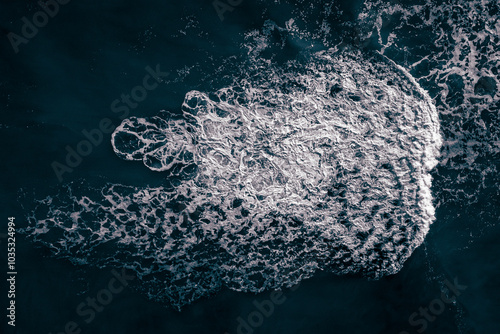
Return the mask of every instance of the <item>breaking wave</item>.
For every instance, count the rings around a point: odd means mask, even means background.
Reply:
[[[437,112],[427,94],[405,70],[379,54],[367,54],[351,49],[332,49],[312,54],[307,61],[291,61],[280,67],[256,59],[245,67],[232,85],[213,92],[192,91],[186,94],[181,117],[165,112],[154,117],[125,119],[112,135],[113,150],[123,159],[141,161],[149,169],[165,173],[165,187],[140,187],[108,185],[85,196],[76,195],[71,185],[57,196],[40,201],[25,232],[54,250],[57,256],[70,258],[75,263],[102,266],[118,264],[135,270],[142,283],[141,287],[150,297],[178,308],[225,286],[235,290],[255,292],[292,285],[320,270],[343,274],[360,274],[375,278],[398,272],[405,261],[422,242],[434,218],[430,170],[436,165],[441,141]]]

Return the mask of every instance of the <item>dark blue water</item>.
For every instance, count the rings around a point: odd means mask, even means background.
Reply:
[[[60,6],[59,12],[15,53],[8,33],[22,34],[23,16],[30,21],[41,8],[35,1],[20,3],[4,1],[0,4],[0,85],[1,99],[0,138],[4,144],[2,150],[1,233],[7,233],[7,217],[14,216],[19,229],[27,227],[36,199],[53,196],[69,186],[74,196],[99,195],[99,189],[108,183],[139,187],[165,186],[165,174],[151,171],[141,164],[119,159],[112,150],[109,131],[73,169],[56,177],[53,162],[65,163],[68,147],[76,149],[85,137],[81,131],[97,129],[104,117],[117,127],[124,117],[110,105],[144,81],[147,66],[170,73],[125,116],[151,117],[166,109],[177,115],[188,90],[213,91],[230,84],[246,58],[249,30],[261,31],[269,19],[282,29],[293,18],[299,32],[288,36],[270,35],[271,45],[259,56],[281,67],[286,61],[342,43],[368,52],[379,51],[409,71],[432,98],[439,114],[444,143],[438,165],[432,172],[436,218],[425,239],[397,274],[374,280],[356,276],[339,276],[320,272],[291,289],[286,287],[279,298],[270,291],[257,294],[235,292],[225,287],[182,308],[181,313],[147,295],[144,283],[136,277],[88,322],[76,309],[108,287],[114,270],[121,271],[120,259],[103,268],[71,263],[69,259],[55,256],[48,246],[25,235],[17,235],[16,327],[8,326],[4,314],[2,324],[5,333],[111,333],[488,333],[500,333],[499,245],[499,106],[499,7],[495,1],[394,1],[386,2],[338,1],[314,4],[298,1],[244,1],[219,16],[211,1],[166,2],[72,1]],[[6,238],[0,236],[3,269],[7,273]],[[73,237],[58,233],[49,237],[49,244]],[[2,279],[2,308],[7,307],[7,287]],[[450,289],[455,279],[460,288]],[[113,252],[111,246],[101,252]],[[443,302],[452,297],[456,302]]]

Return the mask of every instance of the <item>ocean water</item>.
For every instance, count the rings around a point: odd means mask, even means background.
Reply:
[[[13,46],[11,33],[22,34],[23,17],[30,21],[42,7],[35,2],[1,4],[2,43],[0,135],[3,139],[2,208],[5,218],[15,216],[17,227],[17,327],[2,323],[6,333],[70,333],[68,323],[87,333],[500,333],[498,267],[499,165],[499,76],[500,8],[496,1],[337,1],[314,3],[295,1],[226,2],[67,2],[27,42]],[[104,304],[102,292],[124,267],[131,276],[127,286]],[[88,298],[97,297],[102,306],[89,313]]]

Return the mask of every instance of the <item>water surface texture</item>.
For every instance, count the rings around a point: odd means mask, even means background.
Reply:
[[[499,160],[500,146],[500,8],[497,0],[295,1],[147,1],[69,1],[23,42],[14,46],[10,34],[24,35],[23,25],[43,8],[35,1],[0,3],[0,136],[3,146],[1,207],[5,217],[17,217],[17,328],[6,327],[5,333],[60,333],[71,320],[85,333],[452,333],[500,333],[498,268],[500,200]],[[78,306],[104,289],[116,271],[124,268],[135,275],[128,286],[90,320],[78,313]],[[273,305],[273,311],[261,308],[276,290],[283,291],[284,301]],[[5,226],[0,231],[0,249],[7,232]]]
[[[380,55],[365,56],[359,51],[328,51],[312,54],[303,64],[292,62],[283,70],[263,63],[251,63],[243,71],[247,76],[230,86],[208,94],[197,91],[188,92],[182,106],[183,118],[168,119],[166,114],[145,118],[134,117],[124,120],[111,136],[115,154],[127,160],[140,160],[151,170],[181,177],[173,189],[162,187],[134,188],[109,185],[102,189],[100,198],[71,196],[62,208],[50,196],[41,204],[48,207],[49,216],[43,219],[35,212],[32,228],[27,230],[37,239],[44,240],[61,256],[67,256],[75,262],[102,265],[115,261],[135,270],[142,279],[155,282],[149,292],[150,296],[180,306],[223,285],[239,291],[260,292],[267,288],[280,288],[296,284],[319,269],[340,273],[362,273],[373,278],[396,273],[415,248],[421,244],[434,218],[430,171],[436,164],[441,142],[437,112],[428,95],[405,70]],[[56,233],[64,236],[64,242],[54,243],[50,236]],[[112,254],[99,250],[112,244]]]

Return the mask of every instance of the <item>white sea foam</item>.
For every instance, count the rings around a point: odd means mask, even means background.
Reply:
[[[279,67],[255,60],[243,70],[231,86],[209,93],[194,91],[188,92],[182,106],[183,117],[130,118],[123,121],[112,136],[113,149],[122,159],[142,161],[151,170],[165,172],[173,186],[141,188],[109,185],[96,194],[80,197],[72,195],[71,188],[55,203],[51,198],[40,202],[27,232],[76,263],[83,261],[99,265],[119,264],[135,269],[150,297],[179,307],[224,286],[237,290],[258,292],[270,288],[290,286],[322,269],[340,274],[359,273],[374,278],[397,272],[416,247],[421,244],[434,218],[429,171],[436,165],[441,143],[437,113],[429,97],[405,70],[378,54],[366,55],[359,51],[331,49],[312,55],[305,65],[295,61]]]

